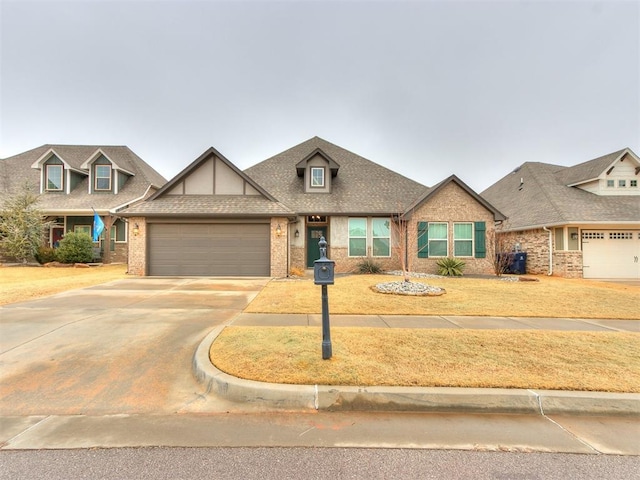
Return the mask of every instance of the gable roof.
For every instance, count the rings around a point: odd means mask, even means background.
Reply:
[[[592,181],[598,178],[602,173],[606,171],[622,157],[627,154],[635,156],[630,149],[626,148],[619,151],[606,155],[597,158],[571,167],[565,168],[560,174],[563,182],[568,186],[573,186]]]
[[[240,170],[215,148],[211,147],[145,201],[123,211],[119,214],[125,217],[138,216],[155,217],[179,216],[202,217],[247,217],[292,216],[294,212],[281,203],[253,179]],[[174,188],[197,171],[199,167],[213,158],[217,158],[257,191],[260,195],[206,194],[169,194]]]
[[[569,186],[571,181],[575,182],[577,178],[586,179],[599,170],[598,175],[619,158],[625,149],[573,167],[567,167],[537,162],[526,162],[481,193],[481,196],[494,205],[508,217],[504,228],[508,230],[518,230],[579,223],[636,223],[640,222],[640,196],[603,196],[594,194],[573,186]]]
[[[145,196],[150,189],[159,188],[167,182],[162,176],[126,146],[67,145],[47,144],[22,153],[0,160],[0,196],[16,192],[27,181],[35,191],[39,192],[40,172],[37,167],[53,153],[72,170],[83,173],[88,173],[83,164],[94,157],[100,151],[126,173],[132,175],[117,194],[88,194],[88,176],[81,180],[69,194],[57,193],[47,193],[40,195],[38,207],[47,214],[59,212],[90,212],[93,207],[99,212],[114,211]]]
[[[410,216],[412,211],[418,207],[422,203],[433,197],[448,184],[454,183],[464,190],[468,194],[476,200],[476,201],[493,214],[496,221],[502,221],[507,218],[491,204],[479,195],[465,183],[455,175],[452,175],[431,188],[424,194],[418,198],[403,212],[403,216]]]
[[[344,215],[355,215],[374,214],[387,215],[402,212],[416,197],[427,192],[427,187],[382,166],[316,136],[245,170],[247,174],[282,202],[299,214]],[[339,167],[336,177],[332,179],[331,193],[305,193],[304,180],[297,175],[298,164],[319,152]]]
[[[331,173],[332,177],[336,177],[339,169],[340,165],[327,154],[320,148],[316,148],[304,158],[296,164],[297,174],[301,178],[304,174],[307,162],[317,155],[321,156],[328,163]]]

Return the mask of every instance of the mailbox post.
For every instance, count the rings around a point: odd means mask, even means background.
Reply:
[[[328,305],[328,298],[327,285],[334,285],[334,268],[335,262],[326,257],[327,243],[324,237],[319,240],[320,258],[314,261],[314,284],[322,286],[322,359],[330,359],[332,355],[332,348],[330,334],[330,329]]]

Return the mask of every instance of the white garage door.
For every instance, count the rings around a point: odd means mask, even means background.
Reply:
[[[582,234],[583,266],[583,278],[615,278],[636,279],[640,278],[640,232],[620,230],[613,231],[597,230],[584,230]]]
[[[270,224],[220,224],[150,223],[148,230],[148,275],[156,276],[270,276]]]

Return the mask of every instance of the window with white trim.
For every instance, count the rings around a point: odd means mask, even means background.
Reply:
[[[90,236],[92,235],[91,229],[92,229],[91,225],[75,225],[74,228],[74,232],[77,233],[85,233]]]
[[[630,187],[634,187],[634,188],[638,186],[637,180],[633,179],[631,180],[630,181]]]
[[[63,191],[63,165],[46,165],[46,191]]]
[[[391,253],[390,243],[391,239],[390,219],[386,218],[372,218],[372,256],[377,257],[390,257]]]
[[[110,165],[96,165],[95,170],[95,190],[106,191],[111,190],[111,178],[112,178]]]
[[[367,255],[367,250],[366,246],[367,240],[367,218],[349,218],[348,225],[349,234],[348,247],[348,257],[362,257]]]
[[[310,187],[325,187],[325,169],[322,167],[311,167],[311,182]]]
[[[626,187],[626,180],[622,179],[621,178],[618,182],[618,186],[622,188]]]
[[[429,222],[428,227],[428,251],[430,257],[446,257],[448,254],[448,223],[444,222],[433,223]]]
[[[608,179],[607,182],[607,188],[611,188],[615,187],[615,181],[611,179]]]
[[[463,223],[454,223],[454,257],[473,257],[473,224],[468,222]]]

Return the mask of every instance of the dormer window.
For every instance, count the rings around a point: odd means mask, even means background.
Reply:
[[[310,187],[316,187],[323,188],[325,185],[325,169],[322,167],[311,167],[311,182]]]
[[[63,191],[63,165],[46,165],[46,191]]]
[[[111,180],[112,176],[111,171],[111,165],[96,165],[95,172],[95,191],[111,191]]]

